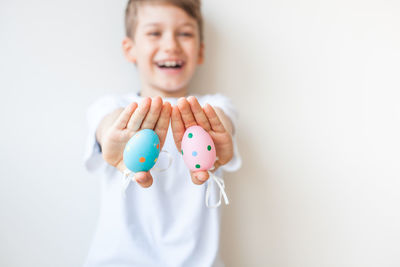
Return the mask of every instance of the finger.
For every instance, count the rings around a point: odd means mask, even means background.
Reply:
[[[132,103],[125,107],[118,117],[114,124],[115,127],[122,130],[126,128],[127,126],[127,124],[132,115],[132,114],[136,109],[138,105],[136,102],[132,102]]]
[[[203,109],[210,123],[212,130],[216,132],[225,132],[226,130],[219,118],[212,106],[208,104],[206,104]]]
[[[144,188],[147,188],[151,186],[153,182],[153,178],[150,172],[138,172],[134,174],[134,178],[137,183]]]
[[[206,171],[202,171],[192,172],[191,170],[191,174],[192,182],[197,185],[200,185],[207,181],[209,177],[209,173]]]
[[[184,122],[183,121],[178,107],[176,106],[175,105],[172,109],[171,122],[171,124],[174,140],[178,150],[180,151],[181,149],[181,143],[185,130]]]
[[[149,111],[146,116],[141,126],[141,129],[154,129],[155,126],[160,115],[161,110],[163,106],[163,102],[161,98],[162,97],[156,96],[158,97],[153,98],[151,102],[151,106]]]
[[[169,102],[165,102],[163,105],[161,112],[156,125],[155,127],[155,131],[158,136],[159,136],[160,140],[160,144],[161,148],[163,147],[166,136],[168,131],[169,123],[171,115],[171,109],[172,111],[171,105]]]
[[[216,160],[213,166],[212,170],[209,170],[214,173],[222,164],[221,163],[219,160]]]
[[[206,131],[210,131],[211,129],[210,123],[209,123],[208,119],[199,103],[196,98],[197,97],[191,96],[190,95],[187,99],[187,100],[189,103],[193,114],[198,125],[199,125],[205,129]]]
[[[197,125],[196,121],[194,117],[189,103],[186,99],[187,98],[181,97],[183,98],[178,99],[177,105],[181,114],[182,119],[186,128],[188,128],[191,126]]]
[[[138,131],[139,130],[141,125],[149,110],[151,105],[151,98],[147,97],[141,101],[141,102],[138,107],[133,114],[130,119],[128,123],[127,128],[134,131]]]

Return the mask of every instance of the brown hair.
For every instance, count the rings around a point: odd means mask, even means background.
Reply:
[[[132,39],[134,38],[134,31],[136,27],[137,23],[137,11],[139,6],[144,3],[167,3],[175,6],[185,11],[186,13],[197,21],[199,30],[200,38],[200,42],[203,42],[203,24],[200,5],[200,0],[129,0],[125,12],[125,24],[126,36]]]

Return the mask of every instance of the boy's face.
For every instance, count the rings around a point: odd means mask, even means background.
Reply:
[[[137,64],[138,69],[142,85],[142,91],[152,91],[156,90],[165,95],[175,95],[181,93],[186,93],[189,82],[195,71],[197,64],[201,64],[203,60],[203,45],[199,42],[200,37],[197,22],[184,11],[181,9],[172,5],[164,4],[142,4],[138,10],[137,23],[133,41],[127,38],[123,41],[123,47],[128,60]]]

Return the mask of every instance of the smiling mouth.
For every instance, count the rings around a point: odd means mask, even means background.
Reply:
[[[159,68],[164,69],[182,69],[185,64],[185,62],[181,60],[176,60],[178,61],[167,61],[157,62],[156,64]]]

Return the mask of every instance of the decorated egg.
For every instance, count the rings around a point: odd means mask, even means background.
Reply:
[[[192,171],[200,171],[207,170],[211,169],[216,159],[216,152],[214,143],[211,137],[202,127],[198,126],[194,126],[187,128],[182,139],[181,148],[181,152],[183,156],[183,159],[188,168]]]
[[[123,155],[123,160],[127,168],[133,172],[148,171],[154,166],[158,158],[160,151],[160,142],[157,134],[153,130],[149,129],[143,129],[135,134],[127,143],[124,150]]]

